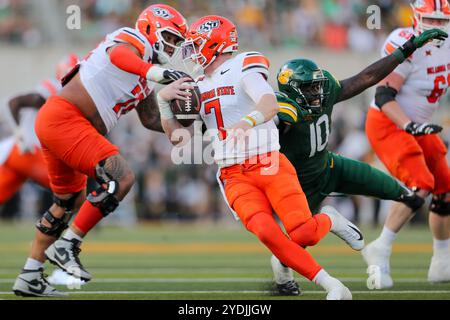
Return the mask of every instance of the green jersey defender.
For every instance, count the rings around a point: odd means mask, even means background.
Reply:
[[[328,71],[322,70],[311,60],[298,59],[290,61],[283,66],[278,76],[279,93],[277,97],[280,108],[279,120],[281,152],[285,154],[295,167],[302,187],[307,197],[311,211],[316,212],[322,202],[329,194],[336,192],[345,194],[369,196],[384,199],[404,202],[415,211],[424,203],[409,190],[402,186],[392,177],[364,163],[346,158],[330,152],[327,147],[332,127],[331,116],[335,104],[343,100],[342,96],[343,90],[341,83],[334,78]]]
[[[349,99],[378,83],[392,72],[397,66],[405,61],[414,51],[433,39],[444,39],[448,37],[447,33],[433,28],[424,32],[418,36],[414,36],[390,55],[374,63],[357,75],[346,80],[338,81],[329,72],[322,70],[311,60],[297,59],[287,62],[280,70],[277,77],[280,92],[277,96],[280,109],[278,116],[280,121],[279,125],[281,150],[293,164],[312,211],[316,211],[323,200],[331,193],[336,192],[355,195],[361,195],[402,202],[415,211],[424,204],[424,200],[416,195],[413,191],[401,186],[394,178],[364,163],[340,156],[327,150],[331,127],[331,115],[335,104]],[[273,256],[271,262],[279,295],[300,295],[300,289],[294,279],[293,272]],[[384,91],[379,98],[388,101],[389,93]]]

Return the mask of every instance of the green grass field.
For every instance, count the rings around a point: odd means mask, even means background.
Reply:
[[[279,299],[306,300],[325,299],[325,293],[304,279],[299,278],[303,292],[302,296],[293,298],[277,297],[271,293],[271,271],[269,263],[270,254],[252,235],[239,226],[203,225],[175,225],[141,226],[135,229],[104,228],[90,235],[85,244],[81,257],[85,266],[94,275],[94,280],[78,291],[70,290],[70,299],[123,299],[132,300],[141,299],[154,300],[159,299],[214,300]],[[386,291],[369,291],[366,287],[365,265],[359,253],[354,252],[331,234],[311,251],[320,263],[333,275],[341,279],[352,290],[354,299],[388,299],[395,300],[428,299],[450,299],[450,284],[430,285],[426,280],[427,271],[431,256],[431,236],[425,228],[415,229],[405,229],[400,235],[394,250],[392,265],[395,287]],[[0,224],[0,299],[18,299],[10,291],[14,280],[24,263],[34,231],[32,223],[25,225]],[[365,230],[366,240],[373,240],[377,234],[375,230]],[[51,273],[54,267],[48,266],[47,273]]]

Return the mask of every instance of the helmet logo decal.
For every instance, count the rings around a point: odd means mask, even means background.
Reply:
[[[214,29],[218,28],[220,25],[220,21],[218,20],[210,20],[205,22],[197,28],[197,32],[203,34],[211,32]]]
[[[294,73],[292,69],[287,69],[289,68],[285,69],[279,74],[278,79],[279,83],[283,84],[284,85],[288,84],[291,77]]]
[[[163,8],[159,8],[157,7],[152,9],[154,15],[158,17],[160,17],[164,19],[168,20],[174,17],[169,11]]]

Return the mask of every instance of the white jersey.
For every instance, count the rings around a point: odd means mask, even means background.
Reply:
[[[411,120],[418,123],[430,122],[434,112],[439,106],[439,102],[441,98],[446,92],[450,84],[450,41],[448,38],[443,45],[439,48],[429,43],[415,51],[413,55],[402,64],[397,67],[394,72],[406,79],[396,99],[402,109]],[[387,56],[410,39],[414,32],[412,28],[400,28],[391,33],[386,42],[382,50],[382,57]],[[376,108],[374,100],[371,107]]]
[[[252,73],[261,73],[267,80],[269,73],[269,62],[262,54],[255,52],[247,52],[238,55],[222,64],[211,76],[207,76],[197,83],[202,94],[202,104],[200,115],[209,131],[218,131],[213,137],[214,158],[220,167],[225,167],[241,163],[254,156],[280,150],[278,130],[273,120],[255,127],[251,131],[248,139],[244,143],[233,143],[226,137],[226,133],[220,128],[230,128],[255,110],[256,104],[244,90],[242,80],[246,76]]]
[[[125,43],[133,45],[141,54],[144,61],[150,62],[152,57],[153,51],[151,46],[145,36],[141,34],[138,30],[130,28],[122,28],[108,35],[104,41],[84,60],[81,63],[80,74],[81,80],[84,86],[93,100],[106,127],[108,132],[116,125],[119,118],[135,108],[141,100],[145,99],[149,95],[153,88],[149,84],[146,79],[139,76],[122,70],[111,63],[107,50],[111,47],[119,43]]]
[[[33,146],[40,148],[40,143],[34,130],[37,113],[37,110],[33,108],[26,108],[26,107],[20,110],[20,123],[19,125],[23,140],[22,143],[28,147],[26,148],[33,151]],[[51,96],[56,94],[62,87],[60,82],[55,78],[42,81],[35,89],[35,92],[42,96],[46,101]],[[0,165],[3,165],[9,157],[14,146],[17,142],[14,135],[0,141]]]

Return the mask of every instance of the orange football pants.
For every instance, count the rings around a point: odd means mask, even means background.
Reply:
[[[220,178],[223,184],[226,197],[230,206],[238,215],[246,228],[257,236],[263,244],[267,246],[282,262],[310,280],[322,269],[307,251],[303,247],[312,246],[318,243],[329,231],[331,227],[331,222],[328,216],[321,214],[313,216],[309,209],[307,200],[298,180],[295,168],[284,155],[277,152],[251,159],[242,164],[222,169]],[[289,236],[289,239],[283,232],[273,216],[274,209]],[[268,163],[267,158],[276,160]],[[271,170],[273,174],[266,174]]]
[[[87,176],[95,178],[95,168],[98,163],[106,159],[119,153],[118,148],[112,144],[96,130],[84,116],[78,108],[62,98],[57,96],[51,96],[38,113],[35,127],[37,135],[41,143],[45,160],[48,165],[51,189],[55,194],[71,194],[79,192],[86,188]]]
[[[441,139],[438,135],[428,135],[416,137],[397,127],[384,113],[369,107],[366,125],[366,131],[370,142],[375,152],[391,174],[411,188],[415,187],[432,192],[433,194],[438,195],[450,192],[450,170],[446,159],[447,149]]]
[[[29,178],[43,187],[49,189],[50,185],[47,167],[43,157],[41,149],[35,148],[34,153],[21,153],[17,145],[15,145],[12,150],[11,153],[6,161],[0,168],[0,205],[8,201],[21,187]]]

